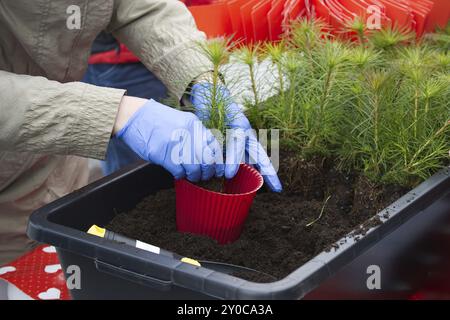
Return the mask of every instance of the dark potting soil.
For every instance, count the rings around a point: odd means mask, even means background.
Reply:
[[[216,192],[224,193],[224,179],[222,178],[213,178],[207,181],[201,181],[196,183],[196,185],[205,189]]]
[[[263,190],[257,194],[240,238],[236,242],[222,246],[207,237],[176,232],[176,216],[175,193],[173,189],[161,191],[144,199],[130,212],[118,214],[106,228],[135,239],[149,243],[191,258],[202,260],[223,262],[253,269],[269,275],[244,271],[233,272],[233,275],[257,282],[269,282],[283,278],[319,253],[325,250],[332,250],[335,242],[353,230],[360,230],[354,234],[356,239],[365,233],[367,229],[381,222],[370,218],[407,192],[406,189],[394,186],[378,186],[371,183],[361,176],[344,174],[336,170],[334,166],[327,161],[319,159],[307,161],[292,157],[279,157],[285,160],[281,163],[279,175],[285,189],[280,195]]]

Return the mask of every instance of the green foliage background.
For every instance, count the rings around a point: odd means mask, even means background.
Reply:
[[[450,133],[450,63],[449,45],[450,27],[418,40],[414,35],[395,28],[371,32],[362,29],[362,24],[355,22],[342,32],[355,35],[353,41],[330,35],[322,21],[302,20],[294,23],[288,36],[279,43],[243,48],[242,60],[253,74],[253,60],[269,57],[280,75],[277,95],[262,103],[258,98],[260,94],[254,84],[254,102],[247,105],[247,114],[256,128],[280,128],[282,147],[305,158],[317,156],[332,158],[342,170],[355,170],[364,174],[373,181],[379,183],[390,183],[413,187],[449,163]]]

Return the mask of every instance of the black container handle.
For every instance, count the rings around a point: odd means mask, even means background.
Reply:
[[[96,268],[98,271],[117,277],[140,284],[162,291],[170,291],[172,287],[172,282],[170,281],[155,278],[150,276],[137,273],[129,270],[97,260],[95,262]]]

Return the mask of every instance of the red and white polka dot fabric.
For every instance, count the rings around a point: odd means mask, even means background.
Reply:
[[[66,284],[63,272],[57,256],[54,246],[42,245],[11,263],[4,266],[0,267],[0,278],[13,285],[33,299],[40,300],[69,300],[70,296]]]

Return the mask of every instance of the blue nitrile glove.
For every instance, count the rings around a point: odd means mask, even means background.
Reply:
[[[227,110],[226,114],[228,125],[231,129],[235,129],[235,136],[243,135],[245,131],[248,135],[248,138],[227,139],[225,173],[225,177],[229,179],[235,176],[239,168],[239,165],[244,158],[246,153],[264,177],[265,182],[272,191],[278,192],[282,192],[282,185],[270,160],[266,152],[257,139],[248,119],[244,114],[242,106],[233,101],[227,88],[221,86],[217,94],[218,98],[227,103]],[[209,113],[208,102],[211,101],[211,92],[212,84],[206,82],[202,82],[193,85],[191,91],[191,101],[198,117],[203,121],[208,119]]]
[[[208,180],[214,176],[221,177],[224,173],[220,166],[215,165],[223,162],[223,156],[218,142],[212,134],[193,113],[180,111],[164,105],[149,99],[128,121],[125,125],[115,136],[124,141],[131,149],[143,159],[162,166],[167,170],[177,179],[186,177],[191,181]]]

